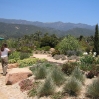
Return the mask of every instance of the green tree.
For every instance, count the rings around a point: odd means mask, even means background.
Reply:
[[[93,50],[97,53],[96,56],[99,55],[99,38],[98,27],[98,23],[95,28],[95,32],[94,41],[94,49]]]
[[[73,51],[74,49],[75,51],[79,49],[79,44],[78,40],[74,37],[70,35],[69,35],[63,39],[59,44],[58,49],[61,53],[66,54],[67,51],[69,50]]]

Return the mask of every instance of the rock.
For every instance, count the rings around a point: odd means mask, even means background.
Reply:
[[[8,69],[15,68],[19,67],[18,63],[14,63],[12,64],[8,64]]]
[[[11,85],[18,82],[19,81],[20,81],[29,77],[30,76],[32,76],[32,71],[31,71],[27,68],[14,68],[10,71],[9,72],[6,76],[5,81],[6,85]]]
[[[55,50],[54,48],[50,48],[50,52],[52,53],[56,51]]]

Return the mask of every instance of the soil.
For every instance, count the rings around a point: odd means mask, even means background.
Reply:
[[[31,98],[28,97],[26,93],[27,92],[24,92],[20,91],[20,87],[19,87],[18,83],[11,85],[5,85],[5,76],[2,75],[2,67],[0,63],[0,99],[39,99],[37,97]],[[37,54],[33,54],[33,57],[40,58],[44,58],[51,62],[62,63],[66,62],[68,60],[63,60],[59,59],[61,60],[56,60],[51,57],[47,55]],[[81,94],[78,98],[70,97],[64,97],[64,99],[87,99],[89,98],[85,98],[85,93],[86,89],[84,86]],[[92,82],[95,78],[91,79],[86,79],[85,84],[85,86],[89,85],[91,82],[92,84]],[[42,99],[51,99],[48,97],[41,97],[43,98],[39,98]],[[8,69],[8,73],[10,70],[12,69]]]

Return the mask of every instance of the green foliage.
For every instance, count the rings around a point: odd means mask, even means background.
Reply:
[[[16,61],[20,59],[20,52],[15,51],[11,53],[9,57],[9,61],[11,59],[17,60]]]
[[[79,49],[80,48],[79,43],[77,40],[77,39],[70,35],[69,35],[63,39],[59,44],[59,45],[58,49],[61,53],[66,54],[67,51],[69,50],[73,51],[71,50],[75,50],[75,51]]]
[[[58,93],[54,93],[51,97],[53,99],[62,99],[63,97],[62,92],[56,92]]]
[[[55,84],[59,86],[63,84],[66,79],[65,80],[65,75],[64,74],[61,70],[56,67],[55,66],[51,73],[51,77],[53,80]]]
[[[40,48],[45,51],[49,51],[50,47],[51,46],[47,46]]]
[[[31,54],[31,53],[20,52],[20,58],[21,60],[27,58],[29,58]]]
[[[55,86],[53,81],[49,76],[42,85],[38,88],[37,92],[38,96],[42,97],[40,96],[46,96],[51,95],[55,93]]]
[[[82,85],[80,81],[74,77],[70,77],[66,83],[65,84],[63,90],[64,88],[64,92],[66,92],[70,94],[71,95],[79,95],[81,91]]]
[[[16,63],[18,61],[14,59],[9,59],[9,63]]]
[[[81,69],[85,71],[89,70],[89,71],[93,69],[94,67],[95,62],[96,63],[95,57],[94,57],[91,55],[86,55],[84,56],[80,59],[81,63],[79,64],[80,68]]]
[[[94,51],[95,51],[97,55],[95,56],[99,55],[99,36],[98,27],[98,23],[95,28],[95,32],[94,43]]]
[[[74,77],[80,81],[80,83],[81,81],[83,85],[85,81],[85,76],[79,68],[80,67],[76,67],[73,71],[72,73],[72,77]]]
[[[92,84],[88,85],[87,92],[86,91],[87,95],[88,95],[92,97],[94,99],[98,99],[99,97],[99,78],[97,79],[95,79]]]
[[[38,79],[44,79],[45,78],[47,74],[46,67],[42,65],[40,66],[39,66],[35,72],[35,78]]]
[[[19,67],[23,67],[30,66],[37,63],[44,62],[46,61],[46,59],[42,59],[34,58],[26,58],[28,59],[19,60],[17,61],[19,65]]]
[[[62,69],[62,70],[65,74],[70,75],[77,65],[77,63],[68,62],[68,63],[63,64]]]
[[[81,63],[90,64],[96,63],[95,62],[95,58],[91,55],[86,55],[84,56],[80,59]]]

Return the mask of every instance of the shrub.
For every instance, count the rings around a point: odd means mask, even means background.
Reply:
[[[73,71],[72,73],[72,77],[74,77],[80,81],[80,83],[81,81],[83,85],[85,80],[85,75],[83,74],[79,68],[80,67],[76,67]]]
[[[20,59],[20,52],[15,51],[11,53],[9,57],[9,59],[15,59],[16,61]]]
[[[70,50],[72,51],[73,49],[75,51],[79,49],[80,48],[79,43],[76,38],[70,35],[69,35],[63,39],[59,44],[58,50],[61,52],[59,53],[66,54],[67,51]]]
[[[73,63],[69,62],[62,65],[62,70],[65,74],[70,75],[77,65],[77,63]]]
[[[95,58],[91,55],[86,55],[84,56],[80,59],[81,63],[91,64],[95,63]]]
[[[46,68],[46,67],[42,65],[38,67],[35,73],[36,79],[44,79],[46,76],[47,75]]]
[[[67,56],[69,56],[76,55],[76,51],[72,50],[73,51],[69,50],[66,52]]]
[[[38,96],[42,97],[40,96],[46,96],[51,95],[55,93],[55,86],[53,81],[49,76],[42,85],[38,88],[37,92]]]
[[[92,78],[96,75],[95,74],[93,71],[89,71],[86,75],[86,77],[91,79]]]
[[[51,73],[51,76],[55,84],[59,86],[63,84],[65,80],[65,76],[63,72],[59,69],[54,67],[54,68]]]
[[[86,94],[90,96],[94,99],[99,99],[99,78],[95,80],[94,79],[93,83],[88,86],[87,91],[86,93],[88,93]]]
[[[80,94],[82,86],[81,82],[77,79],[74,77],[70,77],[66,83],[65,84],[63,90],[64,88],[64,92],[66,92],[70,94],[71,95],[76,95]]]
[[[29,58],[31,54],[29,53],[20,52],[20,58],[21,60],[27,58]]]

